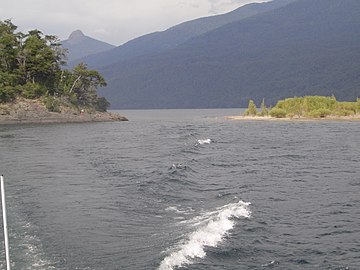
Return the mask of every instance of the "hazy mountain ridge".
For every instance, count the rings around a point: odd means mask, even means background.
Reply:
[[[77,60],[84,57],[94,54],[109,50],[115,47],[115,46],[102,41],[100,41],[84,35],[81,30],[76,30],[70,34],[68,39],[61,42],[63,47],[68,49],[68,61],[70,65],[74,65],[76,63],[80,62],[80,59],[78,62]]]
[[[360,68],[357,64],[360,60],[360,1],[352,0],[300,0],[283,7],[228,24],[190,40],[172,50],[155,56],[142,57],[104,68],[102,72],[108,79],[109,87],[102,92],[110,101],[114,108],[178,108],[233,107],[244,106],[250,98],[260,101],[264,97],[269,103],[284,97],[312,94],[327,95],[335,94],[339,99],[354,100],[360,93]]]
[[[243,19],[254,15],[260,13],[275,9],[288,3],[295,1],[296,0],[279,0],[272,2],[259,4],[259,3],[248,4],[233,11],[225,14],[201,18],[179,24],[164,31],[151,33],[134,39],[122,45],[105,52],[82,58],[81,61],[85,62],[92,68],[98,68],[107,66],[141,56],[161,53],[172,49],[188,40],[229,23]]]

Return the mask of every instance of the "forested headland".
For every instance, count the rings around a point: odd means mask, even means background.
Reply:
[[[0,21],[0,115],[6,115],[11,113],[11,106],[18,102],[32,101],[32,103],[43,104],[49,112],[62,112],[70,109],[74,115],[76,112],[83,113],[88,113],[105,112],[110,104],[106,99],[97,95],[97,88],[106,85],[104,78],[95,70],[89,70],[86,65],[82,63],[76,66],[71,70],[65,69],[66,59],[66,50],[61,45],[60,41],[56,36],[50,35],[44,35],[40,30],[32,30],[25,33],[17,32],[17,26],[13,24],[11,20]]]

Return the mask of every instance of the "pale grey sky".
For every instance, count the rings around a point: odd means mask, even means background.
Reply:
[[[245,4],[256,2],[265,2],[270,0],[30,0],[0,0],[0,20],[12,19],[13,23],[18,26],[20,31],[27,31],[33,29],[39,29],[44,33],[58,36],[62,40],[67,38],[72,31],[79,29],[83,31],[85,35],[116,45],[120,45],[129,40],[145,34],[157,31],[162,31],[177,24],[196,18],[225,13]]]

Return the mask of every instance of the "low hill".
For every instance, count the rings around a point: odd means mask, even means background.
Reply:
[[[89,67],[97,69],[101,67],[110,65],[141,56],[160,53],[174,48],[193,38],[232,22],[238,21],[251,16],[278,8],[294,1],[295,0],[276,0],[276,1],[265,3],[254,3],[243,6],[231,12],[225,14],[201,18],[179,24],[164,31],[160,32],[156,32],[139,37],[111,50],[82,58],[81,60],[89,65]]]
[[[264,98],[270,104],[289,96],[321,95],[328,96],[333,94],[340,100],[353,100],[360,96],[360,48],[360,0],[299,0],[283,7],[228,24],[187,41],[173,49],[156,55],[136,58],[106,67],[101,70],[108,83],[108,88],[101,92],[111,103],[113,108],[192,108],[233,107],[246,106],[249,99],[254,99],[258,104]]]
[[[61,42],[63,47],[68,49],[68,62],[73,66],[79,63],[78,59],[94,54],[106,51],[111,49],[115,47],[115,46],[102,41],[97,40],[87,36],[85,36],[81,30],[76,30],[70,34],[68,39]]]

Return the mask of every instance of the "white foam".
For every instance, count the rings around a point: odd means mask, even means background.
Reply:
[[[244,217],[249,218],[251,213],[248,207],[250,203],[239,201],[240,202],[226,205],[212,212],[208,212],[192,220],[192,223],[197,229],[186,237],[185,242],[177,247],[172,253],[163,259],[158,269],[161,270],[172,270],[176,267],[181,267],[185,265],[191,264],[194,258],[203,258],[206,256],[205,247],[216,247],[223,239],[226,234],[234,227],[235,223],[234,218]]]
[[[169,212],[173,212],[179,214],[190,214],[193,210],[192,208],[180,209],[176,206],[170,206],[166,208],[165,211]]]
[[[205,144],[210,144],[211,143],[211,139],[203,139],[205,140],[199,139],[198,142],[198,144],[202,145]]]
[[[179,169],[186,168],[186,165],[184,165],[180,163],[175,163],[177,164],[172,164],[171,170],[172,169]]]
[[[178,213],[183,213],[187,212],[183,210],[179,210],[176,206],[172,206],[168,207],[164,210],[173,212]]]

